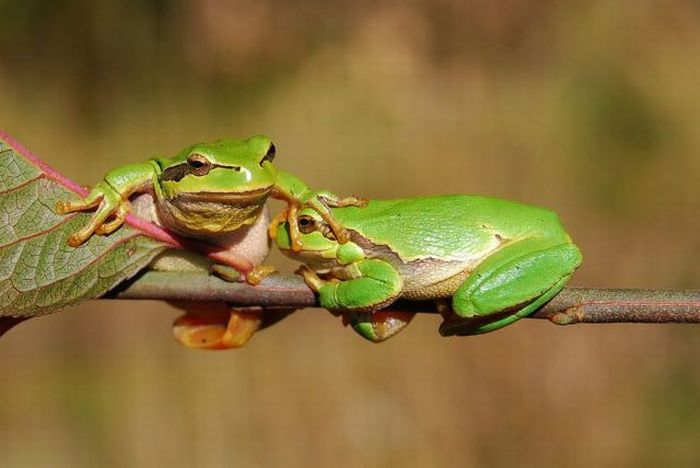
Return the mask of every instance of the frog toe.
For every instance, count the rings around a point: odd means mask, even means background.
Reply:
[[[259,265],[254,267],[252,271],[246,274],[246,282],[249,284],[254,286],[259,284],[267,277],[277,271],[276,267],[269,265]]]
[[[129,202],[124,202],[119,205],[115,211],[112,216],[113,219],[104,222],[96,227],[95,233],[99,235],[108,235],[112,233],[122,226],[126,219],[127,214],[130,210]]]
[[[211,273],[224,280],[228,282],[238,282],[242,281],[242,273],[233,267],[228,265],[218,264],[213,264],[210,269]]]
[[[173,335],[180,344],[191,349],[199,349],[216,350],[240,348],[246,344],[260,327],[262,322],[261,314],[259,310],[252,311],[232,309],[227,305],[222,303],[210,304],[210,310],[202,311],[203,310],[189,312],[177,319],[173,325]]]
[[[57,201],[55,207],[55,211],[59,214],[63,215],[71,212],[71,202],[65,201]]]
[[[380,343],[394,336],[406,328],[415,315],[415,313],[383,310],[375,312],[347,312],[343,313],[343,321],[344,325],[349,325],[362,337],[374,343]]]

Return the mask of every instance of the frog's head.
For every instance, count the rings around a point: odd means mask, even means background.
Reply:
[[[276,171],[272,163],[275,155],[275,147],[266,136],[255,136],[245,140],[233,140],[225,139],[190,146],[171,159],[160,159],[155,161],[162,167],[158,180],[159,209],[168,225],[185,234],[198,236],[232,232],[244,225],[252,224],[258,216],[276,180]]]
[[[331,266],[335,263],[341,245],[337,240],[331,228],[314,209],[307,208],[299,212],[297,219],[297,224],[303,248],[299,251],[293,251],[291,247],[291,240],[289,228],[289,223],[283,223],[278,226],[275,237],[275,243],[282,253],[294,259],[310,265],[313,269],[319,269]]]
[[[232,200],[257,198],[262,194],[267,194],[275,183],[276,172],[272,162],[275,156],[275,147],[266,136],[255,136],[245,140],[237,140],[223,139],[208,143],[201,143],[188,147],[172,159],[159,161],[162,171],[158,179],[165,198],[171,199],[181,196],[205,197],[209,200],[219,197]]]

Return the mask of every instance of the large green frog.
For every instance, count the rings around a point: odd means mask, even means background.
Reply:
[[[339,243],[331,226],[313,210],[305,209],[298,216],[297,227],[301,234],[302,250],[292,248],[290,222],[279,225],[275,238],[276,245],[287,255],[304,263],[299,271],[308,285],[317,292],[321,306],[342,315],[361,335],[373,341],[382,341],[402,329],[410,321],[411,314],[391,313],[391,304],[399,298],[415,300],[437,300],[446,319],[468,320],[472,333],[483,333],[498,329],[532,313],[560,291],[581,262],[581,255],[555,214],[549,210],[495,198],[464,195],[450,195],[394,200],[372,200],[363,208],[349,207],[332,209],[333,216],[348,231],[350,242]]]

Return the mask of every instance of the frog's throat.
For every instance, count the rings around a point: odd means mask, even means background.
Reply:
[[[269,194],[269,189],[263,189],[246,192],[230,193],[211,192],[205,193],[190,193],[180,194],[173,198],[164,200],[157,204],[159,218],[163,225],[177,233],[189,237],[207,237],[234,232],[242,227],[253,224],[260,214]]]

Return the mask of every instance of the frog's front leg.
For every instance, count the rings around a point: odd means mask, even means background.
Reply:
[[[573,272],[581,264],[581,254],[577,247],[570,243],[554,243],[545,239],[530,239],[514,243],[495,253],[476,268],[455,294],[452,302],[453,310],[458,316],[468,320],[461,329],[460,334],[477,334],[496,330],[532,313],[552,298],[562,289]]]
[[[127,199],[121,203],[119,203],[116,209],[112,214],[112,220],[104,222],[99,226],[95,229],[95,233],[99,235],[106,235],[110,234],[120,227],[124,222],[131,209],[129,201]]]
[[[330,208],[335,208],[352,206],[363,207],[367,204],[367,200],[359,197],[353,196],[341,198],[327,191],[317,191],[310,194],[305,204],[317,211],[328,225],[340,244],[347,243],[350,239],[349,235],[346,229],[340,224],[332,213]],[[296,222],[296,215],[293,220]]]
[[[320,279],[307,265],[302,265],[297,273],[301,275],[309,287],[318,293],[320,306],[333,311],[373,312],[395,301],[400,294],[403,286],[403,280],[399,273],[391,264],[379,259],[365,259],[340,267],[334,268],[332,273],[335,279],[329,280]]]
[[[302,265],[298,271],[302,276],[309,287],[318,293],[320,305],[334,313],[340,313],[343,317],[344,323],[350,325],[360,335],[373,342],[381,342],[391,337],[408,325],[414,314],[408,312],[379,310],[395,301],[399,296],[403,287],[403,279],[395,268],[385,261],[377,259],[366,259],[333,269],[334,280],[324,280],[306,265]]]
[[[303,247],[300,234],[296,228],[297,222],[297,214],[300,208],[307,206],[312,208],[320,214],[324,221],[328,224],[339,243],[344,244],[349,241],[349,235],[344,227],[337,220],[329,208],[352,206],[366,206],[367,200],[353,196],[342,198],[327,191],[311,191],[306,184],[296,177],[286,172],[279,172],[276,184],[271,194],[275,198],[286,201],[288,206],[283,216],[276,216],[270,225],[269,232],[271,238],[275,237],[279,224],[288,221],[290,228],[291,247],[293,251],[300,251]]]
[[[73,247],[78,247],[87,241],[96,231],[101,229],[107,219],[119,206],[122,197],[111,187],[105,182],[100,182],[94,187],[84,199],[73,201],[59,201],[56,205],[56,209],[59,214],[66,214],[71,212],[87,210],[97,207],[96,211],[89,223],[79,230],[68,237],[68,244]]]
[[[56,211],[60,214],[66,214],[71,212],[88,210],[97,208],[89,223],[77,232],[70,235],[68,239],[69,246],[77,247],[84,243],[95,233],[106,235],[118,229],[123,223],[129,210],[128,198],[135,192],[142,190],[144,186],[150,185],[157,176],[157,169],[153,162],[128,165],[108,172],[103,181],[96,185],[83,200],[59,201],[56,205]],[[112,221],[107,221],[111,216],[115,217]]]

